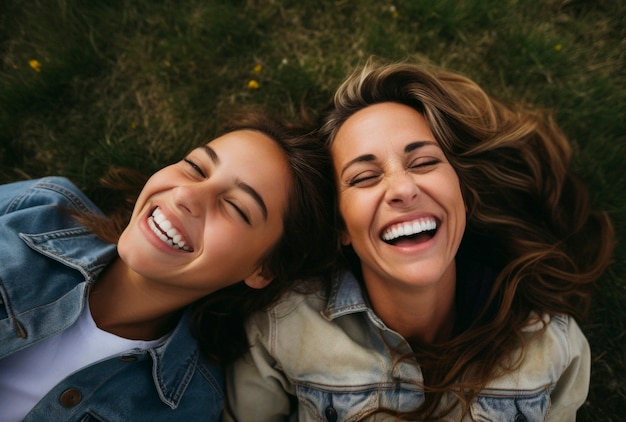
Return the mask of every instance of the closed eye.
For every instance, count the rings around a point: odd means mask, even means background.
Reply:
[[[426,158],[418,159],[412,162],[409,167],[411,169],[422,170],[436,165],[440,163],[441,163],[441,159],[428,157]]]
[[[370,172],[364,172],[366,173],[361,173],[348,180],[348,186],[354,186],[365,187],[373,185],[379,177],[379,174]]]
[[[206,174],[205,173],[195,162],[188,158],[185,158],[183,161],[190,165],[192,169],[204,178],[206,178]]]
[[[227,204],[233,208],[236,212],[243,220],[246,224],[251,225],[251,221],[249,216],[238,206],[232,201],[228,200],[226,200]]]

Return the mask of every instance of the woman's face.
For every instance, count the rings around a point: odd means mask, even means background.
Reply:
[[[270,138],[257,131],[241,130],[229,133],[191,152],[181,161],[160,170],[148,180],[137,201],[129,224],[120,237],[118,251],[121,258],[134,272],[164,288],[190,289],[202,296],[245,279],[254,287],[263,287],[268,281],[253,276],[260,270],[260,262],[283,234],[283,219],[291,186],[291,177],[287,159],[282,149]]]
[[[395,286],[403,289],[433,285],[441,280],[455,278],[454,259],[466,226],[465,208],[457,175],[435,139],[422,115],[408,106],[389,102],[370,106],[352,115],[339,129],[331,148],[338,189],[340,213],[345,224],[345,232],[342,238],[343,244],[351,244],[360,259],[364,278],[369,287],[373,283],[389,288]]]

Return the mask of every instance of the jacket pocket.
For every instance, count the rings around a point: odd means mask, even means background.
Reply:
[[[539,422],[544,421],[550,405],[550,397],[548,387],[535,390],[527,391],[517,391],[495,390],[481,393],[470,406],[471,415],[473,420],[481,422],[499,422],[503,421],[518,422]]]
[[[366,417],[368,421],[388,420],[392,415],[379,410],[382,409],[392,409],[396,411],[410,411],[418,407],[423,402],[423,395],[420,391],[392,384],[337,387],[314,385],[308,383],[297,385],[297,394],[300,405],[305,407],[315,416],[315,420],[333,422],[352,422],[364,420]]]

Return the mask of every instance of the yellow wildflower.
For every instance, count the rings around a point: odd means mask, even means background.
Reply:
[[[253,71],[256,73],[260,73],[262,69],[262,65],[260,64],[258,64],[254,66]]]
[[[253,79],[248,82],[248,89],[253,90],[255,90],[259,88],[260,87],[259,82]]]
[[[41,72],[41,64],[38,60],[34,59],[28,62],[29,66],[36,72]]]
[[[554,50],[558,52],[562,50],[563,46],[560,44],[558,44],[554,46]]]
[[[398,18],[399,14],[399,13],[395,5],[391,5],[389,8],[390,11],[393,18],[396,19]]]

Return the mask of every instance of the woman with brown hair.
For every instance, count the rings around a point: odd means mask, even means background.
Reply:
[[[223,376],[221,366],[248,349],[243,322],[250,313],[268,306],[300,275],[313,274],[329,248],[321,227],[330,226],[331,182],[328,158],[318,141],[262,113],[253,112],[236,120],[222,135],[192,150],[180,161],[162,169],[143,183],[116,178],[112,184],[141,192],[132,198],[132,215],[122,211],[114,217],[106,217],[68,179],[53,177],[0,185],[0,413],[2,421],[83,420],[130,421],[219,420],[223,403]],[[306,254],[304,245],[316,247]]]
[[[337,189],[337,226],[343,264],[325,289],[324,283],[313,296],[294,293],[280,300],[269,312],[255,315],[248,326],[251,354],[233,365],[227,377],[229,419],[262,421],[279,420],[296,411],[300,421],[413,420],[555,420],[574,420],[577,408],[584,402],[589,385],[590,357],[588,344],[575,320],[586,312],[593,284],[609,264],[614,244],[612,227],[606,214],[591,211],[587,192],[570,170],[571,146],[552,120],[520,107],[509,107],[493,99],[468,78],[451,72],[405,63],[382,65],[368,64],[351,75],[336,92],[333,107],[325,117],[320,132],[332,155]]]

